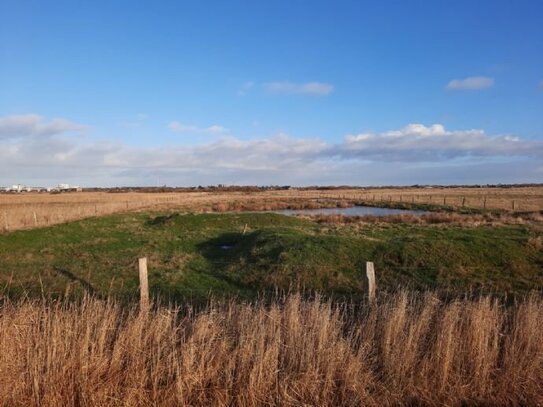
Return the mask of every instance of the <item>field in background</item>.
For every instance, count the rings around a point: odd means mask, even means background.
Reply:
[[[154,209],[159,210],[173,209],[181,211],[207,212],[211,211],[270,210],[274,209],[335,206],[361,203],[389,205],[392,203],[410,205],[431,205],[437,208],[466,208],[526,212],[543,210],[543,187],[515,187],[511,188],[395,188],[312,190],[279,190],[256,192],[172,192],[158,193],[130,192],[122,193],[88,192],[57,194],[26,193],[22,194],[0,194],[0,231],[6,231],[46,226],[84,218],[122,212]]]
[[[543,342],[540,335],[543,324],[543,299],[539,296],[530,296],[510,305],[484,297],[446,302],[429,293],[423,296],[401,292],[372,304],[335,304],[317,299],[308,301],[295,295],[266,304],[214,303],[200,310],[160,307],[148,314],[139,314],[135,309],[127,310],[113,302],[87,299],[80,303],[7,302],[0,308],[0,405],[7,406],[220,406],[401,406],[535,406],[543,403]]]

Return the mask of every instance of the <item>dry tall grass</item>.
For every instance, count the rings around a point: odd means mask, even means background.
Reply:
[[[371,215],[355,216],[338,214],[326,215],[322,214],[305,216],[319,223],[334,224],[346,224],[385,223],[418,224],[423,224],[430,225],[434,224],[459,225],[465,227],[477,227],[483,225],[526,224],[543,223],[543,214],[535,212],[520,213],[518,214],[506,213],[492,214],[494,213],[476,214],[471,214],[467,215],[453,212],[433,212],[421,215],[405,214],[400,214],[380,216]]]
[[[311,209],[325,207],[347,205],[341,197],[322,199],[318,199],[316,195],[306,193],[283,195],[275,190],[262,193],[238,192],[218,193],[201,192],[159,193],[107,193],[101,192],[58,194],[53,195],[33,193],[16,195],[10,194],[0,194],[0,232],[41,227],[86,218],[124,212],[147,210],[172,210],[198,212],[255,211],[267,211],[283,209]]]
[[[421,296],[404,292],[378,301],[374,306],[335,305],[322,299],[303,300],[297,294],[269,305],[232,303],[215,305],[196,311],[159,307],[146,316],[112,302],[87,299],[80,304],[31,302],[5,303],[0,309],[0,405],[7,406],[213,406],[310,405],[314,406],[471,405],[541,405],[543,401],[543,342],[540,337],[543,324],[543,297],[532,296],[509,306],[487,297],[442,302],[430,294]]]

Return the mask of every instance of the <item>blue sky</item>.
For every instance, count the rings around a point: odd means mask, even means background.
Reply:
[[[543,182],[543,1],[198,1],[0,1],[0,152],[0,186],[15,183],[47,184],[68,181],[85,185],[149,185],[157,182],[178,185],[227,183],[290,184],[377,184]]]

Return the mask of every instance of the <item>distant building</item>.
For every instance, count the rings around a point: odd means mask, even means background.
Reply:
[[[24,187],[20,184],[19,184],[6,188],[7,193],[8,192],[22,192]]]
[[[10,187],[1,188],[0,191],[5,192],[15,193],[30,192],[41,192],[46,191],[46,188],[42,187],[33,187],[25,186],[21,184],[16,184],[18,185],[13,185]]]
[[[61,183],[56,186],[47,188],[48,193],[49,192],[81,192],[82,188],[78,186],[74,186],[66,183]]]

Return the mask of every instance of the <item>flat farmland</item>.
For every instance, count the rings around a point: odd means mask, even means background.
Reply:
[[[192,212],[258,211],[291,208],[306,208],[344,206],[359,204],[368,204],[382,206],[397,204],[417,206],[430,205],[434,210],[468,208],[480,210],[497,210],[509,212],[537,212],[543,210],[543,187],[515,187],[511,188],[369,188],[347,189],[305,189],[273,190],[258,192],[168,192],[159,193],[139,192],[110,193],[106,192],[86,192],[55,194],[40,193],[0,194],[0,232],[46,226],[92,217],[118,213],[145,210],[172,210]]]
[[[541,211],[541,188],[499,189],[378,188],[374,189],[296,190],[256,192],[96,193],[2,195],[1,217],[8,232],[0,234],[0,405],[82,405],[233,406],[284,405],[393,406],[408,405],[540,405],[543,398],[543,351],[540,333],[543,322],[543,226],[541,213],[520,214],[526,210]],[[284,208],[348,207],[353,205],[416,208],[442,212],[393,217],[285,216],[277,213],[255,212]],[[140,288],[138,258],[148,258],[150,309],[142,313],[136,305]],[[374,263],[378,295],[368,307],[367,261]]]

